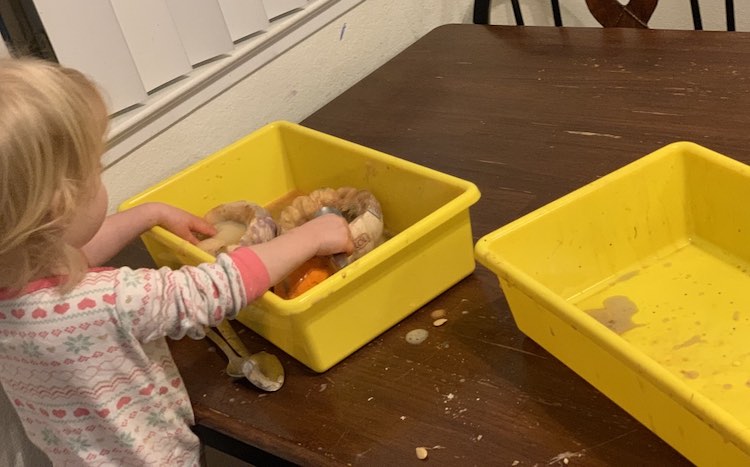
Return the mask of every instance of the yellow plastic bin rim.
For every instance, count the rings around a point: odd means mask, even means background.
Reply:
[[[356,267],[349,267],[334,274],[324,282],[300,296],[290,300],[286,300],[269,291],[257,300],[258,304],[267,305],[283,316],[304,312],[314,304],[337,290],[341,285],[343,280],[351,282],[387,259],[396,254],[410,243],[432,231],[435,225],[441,225],[459,212],[467,209],[480,198],[480,192],[474,183],[389,155],[373,149],[286,121],[275,121],[252,133],[183,170],[169,177],[133,198],[127,200],[120,204],[119,210],[123,210],[134,205],[137,198],[144,197],[190,172],[199,171],[204,166],[244,143],[248,138],[254,138],[263,133],[285,129],[308,135],[312,137],[329,139],[354,152],[366,153],[368,157],[413,172],[419,172],[425,176],[443,183],[460,188],[463,192],[422,219],[390,238],[371,252],[356,261]],[[171,250],[190,250],[201,262],[215,262],[215,257],[198,249],[187,241],[158,226],[151,230],[156,231]]]

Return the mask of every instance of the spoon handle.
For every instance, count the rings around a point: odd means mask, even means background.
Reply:
[[[224,340],[209,327],[205,327],[205,332],[207,337],[215,343],[225,354],[230,361],[235,358],[237,358],[237,356],[232,349]]]
[[[249,357],[251,354],[240,338],[234,330],[229,321],[225,319],[220,322],[217,326],[217,329],[222,336],[229,344],[236,353],[242,357]]]

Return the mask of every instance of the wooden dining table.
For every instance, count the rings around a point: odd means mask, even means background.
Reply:
[[[474,241],[504,225],[673,141],[688,140],[750,164],[750,34],[723,32],[461,25],[439,26],[300,123],[306,126],[476,183],[482,197],[470,210]],[[506,466],[691,465],[688,460],[549,353],[518,330],[495,275],[478,263],[474,272],[326,372],[315,373],[239,323],[232,323],[251,352],[265,350],[279,355],[286,370],[286,382],[279,392],[267,393],[225,375],[226,359],[209,341],[185,339],[169,343],[194,405],[197,432],[206,443],[256,465],[415,465]],[[153,266],[141,243],[135,243],[113,260],[113,264]],[[429,329],[430,339],[419,346],[405,342],[405,333],[417,328]],[[434,328],[432,311],[445,310],[447,323]],[[417,447],[426,447],[427,459],[417,459]]]

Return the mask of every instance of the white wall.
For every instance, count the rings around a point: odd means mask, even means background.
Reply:
[[[301,43],[187,116],[105,170],[104,179],[110,194],[110,211],[115,210],[119,203],[170,175],[225,146],[269,122],[280,119],[299,122],[435,27],[449,23],[471,22],[473,1],[468,0],[366,0]]]

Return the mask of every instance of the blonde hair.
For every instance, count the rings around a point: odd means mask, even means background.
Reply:
[[[106,107],[95,85],[79,72],[53,63],[35,59],[0,59],[0,288],[20,289],[31,280],[56,271],[68,276],[68,283],[78,281],[86,265],[82,254],[65,243],[63,233],[78,204],[96,188],[101,165],[107,121]]]

